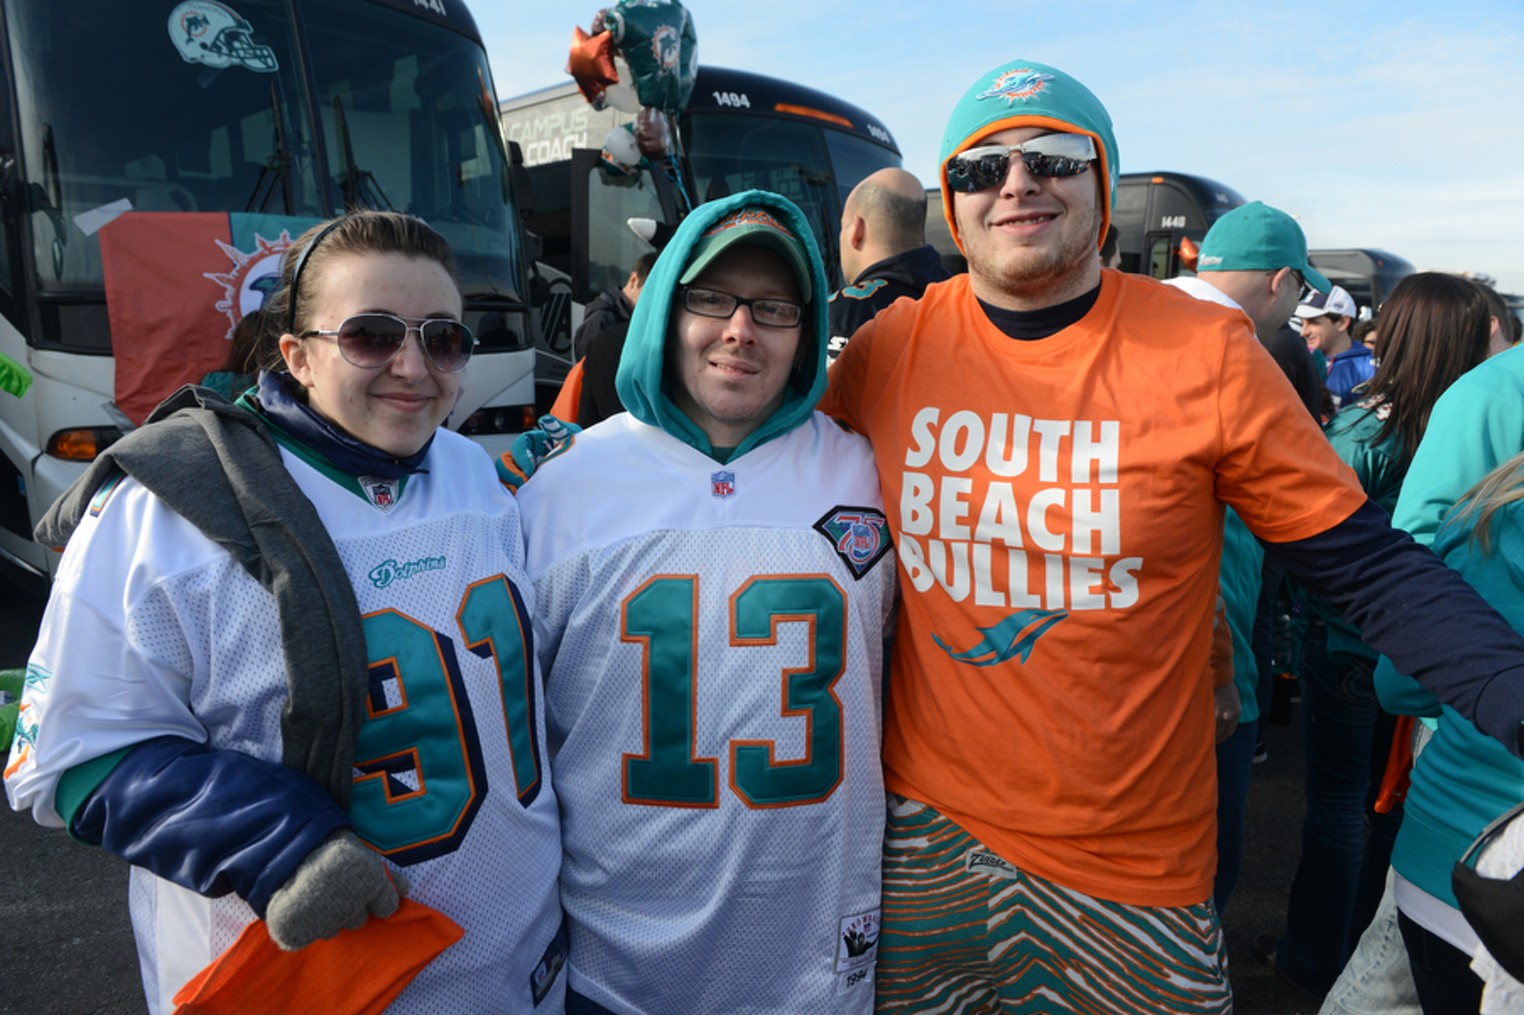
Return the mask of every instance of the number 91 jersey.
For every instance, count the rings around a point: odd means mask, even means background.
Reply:
[[[883,642],[893,611],[894,564],[868,445],[817,413],[804,424],[723,465],[659,430],[621,414],[580,435],[569,451],[545,463],[519,494],[536,602],[536,641],[546,679],[547,726],[563,831],[562,898],[571,935],[569,988],[616,1012],[871,1012],[878,928],[884,804],[880,758]]]
[[[285,449],[286,465],[331,534],[358,602],[370,667],[364,719],[357,730],[350,812],[358,834],[406,874],[412,898],[442,911],[465,930],[464,937],[427,965],[390,1005],[389,1012],[558,1011],[565,977],[555,975],[564,956],[556,878],[560,859],[557,806],[544,754],[544,709],[535,660],[517,507],[499,486],[486,455],[463,437],[440,431],[419,474],[384,487],[385,497]],[[229,555],[137,483],[127,479],[101,497],[69,543],[34,657],[42,738],[11,780],[24,801],[53,801],[56,781],[72,764],[161,736],[174,736],[278,763],[283,753],[281,713],[288,696],[280,626],[272,596]],[[208,898],[134,867],[129,900],[150,1012],[170,1012],[175,992],[235,940],[256,915],[237,894]]]

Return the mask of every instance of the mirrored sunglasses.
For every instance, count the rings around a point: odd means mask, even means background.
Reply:
[[[366,313],[352,316],[344,320],[335,331],[314,330],[305,332],[299,337],[330,337],[336,339],[340,353],[347,362],[364,370],[382,367],[397,356],[410,333],[416,332],[426,358],[437,371],[453,374],[464,369],[470,359],[477,341],[470,328],[461,322],[447,318],[407,319],[384,313]]]
[[[946,178],[950,191],[973,193],[1001,185],[1007,177],[1012,154],[1019,154],[1027,171],[1037,177],[1069,177],[1084,173],[1097,155],[1093,139],[1086,135],[1061,133],[1040,136],[1017,145],[991,145],[972,148],[951,158],[946,166]]]

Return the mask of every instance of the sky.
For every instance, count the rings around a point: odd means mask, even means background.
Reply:
[[[1017,58],[1047,63],[1076,76],[1103,100],[1113,120],[1123,172],[1174,170],[1206,176],[1290,213],[1300,222],[1312,247],[1374,247],[1398,254],[1422,270],[1466,271],[1491,276],[1500,291],[1524,294],[1524,2],[1505,0],[1440,4],[1409,2],[1156,3],[1030,0],[974,4],[961,0],[868,4],[818,0],[771,0],[763,5],[720,0],[686,0],[697,31],[700,62],[787,78],[838,96],[873,113],[895,134],[907,169],[934,186],[941,133],[956,100],[985,71]],[[477,0],[471,6],[486,45],[500,99],[568,81],[564,68],[574,25],[587,28],[600,5]]]

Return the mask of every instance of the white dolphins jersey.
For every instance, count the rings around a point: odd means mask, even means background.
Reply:
[[[546,462],[519,493],[536,601],[536,641],[546,678],[548,727],[563,824],[562,896],[571,936],[569,988],[618,1013],[870,1012],[878,933],[884,802],[880,762],[882,646],[892,618],[895,572],[876,475],[867,443],[816,412],[800,426],[724,465],[624,413],[580,434],[567,452]]]
[[[407,876],[411,897],[440,910],[464,928],[466,934],[422,971],[391,1005],[392,1012],[522,1012],[560,1010],[565,978],[535,969],[547,955],[554,967],[561,915],[555,886],[560,857],[557,806],[546,760],[541,682],[530,645],[531,590],[525,577],[518,508],[503,491],[483,450],[462,437],[441,430],[418,474],[401,483],[336,477],[282,449],[288,468],[334,538],[358,600],[371,664],[369,715],[358,733],[351,814],[358,833]],[[60,775],[82,762],[161,735],[177,736],[278,762],[282,755],[280,712],[287,698],[284,659],[273,597],[223,551],[136,482],[128,478],[100,497],[67,546],[32,659],[26,697],[29,739],[14,751],[5,784],[12,803],[47,824],[60,824],[53,797]],[[129,900],[150,1011],[170,1012],[174,993],[236,939],[255,914],[236,894],[209,899],[133,867]]]

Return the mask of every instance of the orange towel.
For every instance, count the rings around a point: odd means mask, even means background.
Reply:
[[[384,920],[372,917],[360,930],[346,930],[296,951],[283,951],[271,940],[264,921],[252,922],[232,945],[175,994],[176,1015],[233,1015],[250,1010],[250,1002],[257,999],[260,1006],[286,1007],[290,1005],[330,1015],[379,1015],[427,964],[464,935],[463,929],[443,913],[404,897],[396,913]]]
[[[584,377],[585,358],[579,360],[570,368],[561,388],[550,410],[550,414],[566,422],[577,422]]]
[[[1381,783],[1377,799],[1373,806],[1375,813],[1387,814],[1404,800],[1410,784],[1410,777],[1414,759],[1412,749],[1415,717],[1409,715],[1397,715],[1387,763]]]

